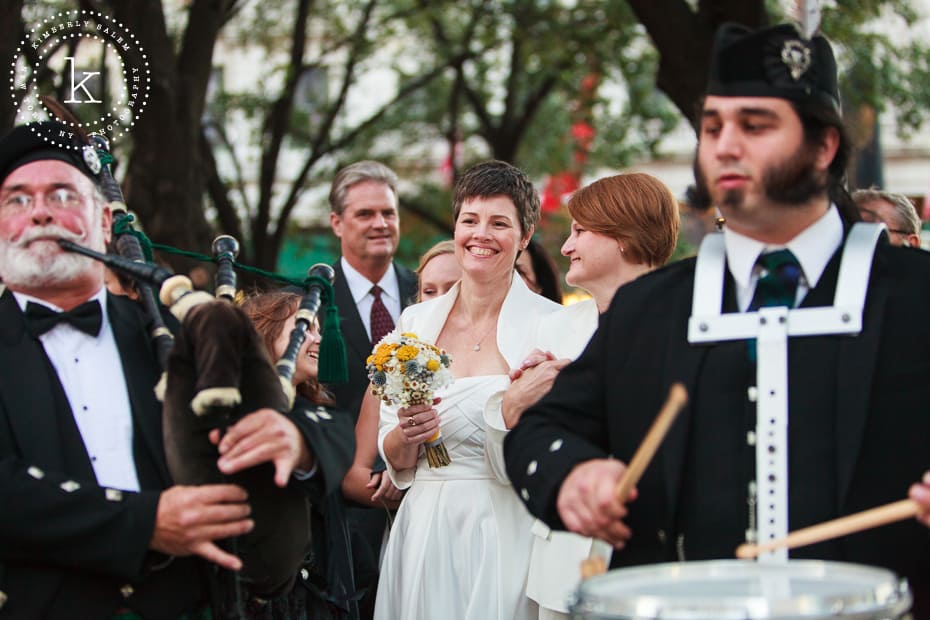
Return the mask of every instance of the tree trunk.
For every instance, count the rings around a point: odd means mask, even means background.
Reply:
[[[7,59],[13,59],[16,54],[16,48],[23,35],[23,28],[21,16],[23,5],[23,0],[6,0],[0,4],[0,58]],[[7,90],[0,97],[0,133],[3,133],[14,125],[18,99],[13,99]]]
[[[201,162],[201,121],[212,63],[213,49],[219,30],[228,17],[233,2],[229,0],[196,0],[190,4],[188,24],[179,56],[174,54],[159,0],[109,0],[115,16],[142,41],[149,59],[151,90],[144,112],[133,128],[134,149],[124,181],[127,205],[138,214],[147,234],[153,241],[197,252],[209,253],[213,232],[204,215],[203,202],[205,178]],[[166,257],[177,269],[186,267],[185,261]]]
[[[660,61],[656,81],[658,88],[664,92],[697,130],[696,115],[697,105],[705,91],[714,35],[719,25],[725,21],[741,23],[753,29],[767,24],[768,19],[763,0],[701,0],[695,13],[686,0],[627,0],[639,20],[646,29],[660,55]]]

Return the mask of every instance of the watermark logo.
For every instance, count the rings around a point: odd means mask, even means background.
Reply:
[[[11,94],[17,106],[17,124],[27,124],[57,118],[41,100],[42,96],[50,97],[64,105],[78,120],[74,125],[86,133],[98,133],[111,142],[125,134],[141,116],[147,103],[151,86],[151,75],[147,56],[140,42],[123,24],[108,16],[93,10],[71,10],[58,13],[33,25],[19,44],[11,64],[10,79]],[[64,136],[42,135],[44,139],[57,146],[68,148],[78,148],[68,134]]]

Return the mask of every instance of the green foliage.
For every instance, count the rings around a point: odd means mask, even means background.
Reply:
[[[207,106],[210,118],[236,140],[231,151],[218,142],[212,145],[239,217],[256,222],[258,165],[269,142],[269,118],[290,79],[311,68],[320,73],[310,106],[291,106],[281,152],[275,161],[267,227],[251,232],[258,236],[288,229],[287,218],[275,219],[287,197],[326,187],[335,168],[361,158],[378,158],[397,169],[403,180],[403,262],[411,264],[422,249],[449,232],[449,189],[441,184],[438,167],[457,141],[460,167],[493,156],[507,155],[536,179],[572,167],[575,147],[569,131],[581,117],[596,132],[582,172],[621,168],[657,154],[662,139],[680,122],[680,113],[654,85],[659,56],[625,1],[599,0],[312,0],[305,44],[296,64],[291,57],[298,0],[239,0],[237,13],[223,28],[214,63],[220,65],[229,53],[250,52],[225,68],[225,78]],[[902,134],[918,131],[930,112],[930,49],[925,41],[904,38],[918,14],[914,0],[844,0],[825,4],[823,28],[837,47],[844,101],[852,109],[865,103],[880,111],[892,103]],[[187,35],[187,7],[200,0],[184,3],[162,1],[168,31],[177,49]],[[27,0],[23,11],[26,21],[78,6],[78,0]],[[567,223],[557,217],[546,224],[545,239],[554,255]],[[583,80],[594,77],[600,85],[585,109],[579,111]],[[752,0],[764,3],[774,23],[786,19],[782,0]],[[691,4],[714,10],[714,1],[702,0]],[[311,163],[305,179],[297,176],[304,161]],[[365,10],[374,3],[369,21],[360,28]],[[368,78],[374,73],[382,77],[374,88]],[[682,0],[653,0],[667,7]],[[158,67],[158,71],[176,71],[177,67]],[[396,91],[405,95],[392,102]],[[234,156],[239,166],[227,165]]]
[[[910,29],[920,16],[913,0],[844,0],[843,2],[825,3],[820,30],[831,40],[836,51],[840,73],[840,85],[844,108],[854,111],[864,105],[883,113],[893,102],[898,133],[902,137],[919,129],[930,115],[930,51],[926,40],[912,40]],[[774,22],[790,19],[779,3],[769,3]],[[924,18],[929,14],[924,7]]]

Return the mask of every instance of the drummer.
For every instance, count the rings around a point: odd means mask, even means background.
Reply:
[[[756,388],[756,341],[736,340],[694,345],[688,342],[696,262],[692,259],[673,264],[622,287],[582,357],[562,371],[549,394],[525,413],[504,444],[508,470],[514,488],[532,513],[551,526],[606,540],[614,544],[613,567],[669,561],[732,558],[738,544],[755,541],[759,527],[756,464],[756,408],[766,395]],[[800,307],[833,306],[844,243],[858,215],[843,183],[851,147],[840,113],[836,66],[830,44],[821,35],[805,41],[790,24],[753,31],[728,23],[717,32],[705,96],[700,111],[699,141],[695,161],[697,194],[726,217],[720,274],[723,317],[768,306]],[[883,234],[873,254],[851,278],[857,283],[868,277],[861,332],[852,336],[818,335],[787,339],[787,524],[792,530],[904,498],[908,493],[923,506],[925,525],[930,506],[930,415],[925,408],[930,399],[930,324],[924,315],[930,306],[930,256],[890,246]],[[792,551],[791,556],[884,566],[907,578],[916,597],[915,617],[930,616],[930,535],[919,521],[910,520]],[[621,505],[612,492],[674,381],[683,381],[691,398],[627,505]]]

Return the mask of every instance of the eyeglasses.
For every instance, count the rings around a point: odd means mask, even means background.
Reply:
[[[45,192],[42,196],[45,205],[50,208],[61,210],[69,210],[78,208],[84,204],[84,196],[76,190],[68,188],[60,187]],[[29,211],[35,206],[35,194],[22,191],[13,191],[0,201],[0,210],[6,214],[21,214]]]

